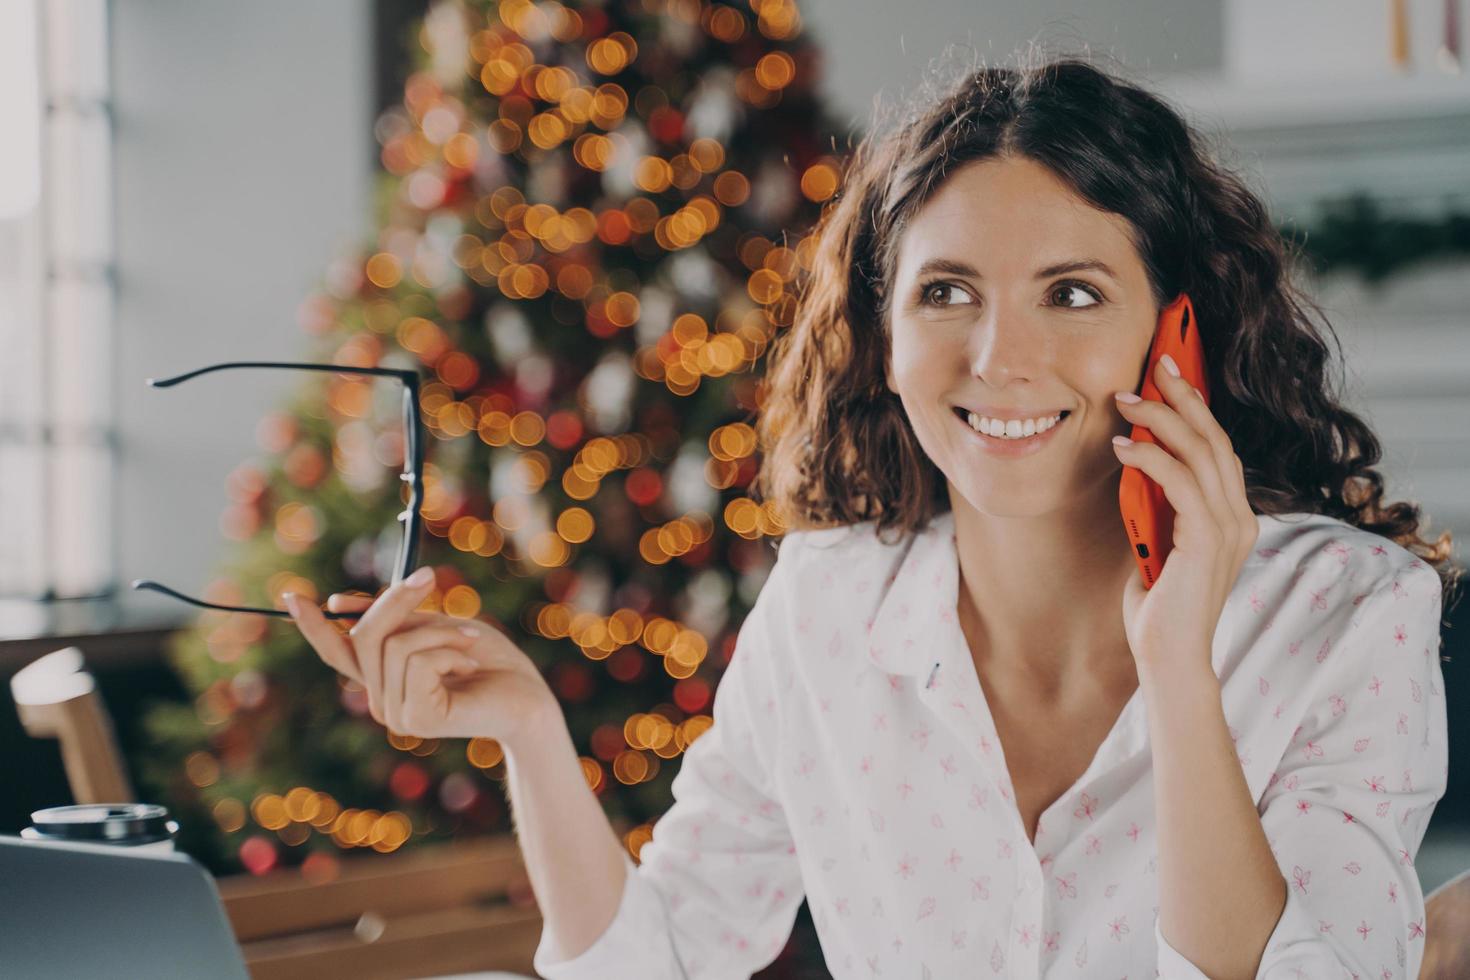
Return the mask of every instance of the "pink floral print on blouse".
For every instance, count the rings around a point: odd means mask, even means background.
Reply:
[[[1157,849],[1149,733],[1141,692],[1128,701],[1083,776],[1041,815],[1034,847],[1025,836],[1004,754],[957,618],[958,574],[952,513],[916,534],[884,544],[869,524],[787,534],[716,691],[712,727],[691,745],[671,786],[674,800],[633,862],[614,920],[590,948],[571,960],[551,961],[543,934],[533,966],[547,980],[746,978],[771,962],[785,945],[803,897],[808,900],[828,968],[836,978],[1205,978],[1158,931]],[[1259,540],[1226,605],[1211,648],[1231,737],[1289,891],[1286,906],[1265,950],[1257,977],[1394,979],[1417,977],[1425,940],[1424,898],[1413,862],[1431,815],[1447,786],[1448,733],[1438,646],[1442,586],[1433,568],[1388,540],[1324,515],[1261,516]]]

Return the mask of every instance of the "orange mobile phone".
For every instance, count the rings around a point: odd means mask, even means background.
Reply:
[[[1124,465],[1119,488],[1120,511],[1145,588],[1149,589],[1157,581],[1172,545],[1174,512],[1161,487],[1152,479],[1135,467]],[[1187,294],[1182,293],[1161,311],[1140,389],[1135,393],[1143,398],[1167,403],[1154,382],[1158,361],[1168,353],[1180,368],[1181,376],[1200,391],[1207,406],[1210,398],[1202,346],[1192,305]],[[1134,425],[1129,436],[1136,442],[1159,443],[1146,428]]]

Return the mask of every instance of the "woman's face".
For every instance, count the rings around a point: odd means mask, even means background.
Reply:
[[[995,515],[1031,516],[1078,504],[1079,498],[1114,488],[1120,464],[1109,441],[1132,427],[1116,410],[1113,393],[1137,390],[1158,317],[1141,258],[1130,241],[1125,218],[1091,208],[1042,165],[1027,159],[974,161],[955,171],[914,217],[901,240],[891,307],[892,342],[887,384],[900,397],[921,447],[974,508]],[[987,452],[985,438],[957,413],[958,405],[1003,419],[1047,418],[1070,413],[1030,451],[1015,456]],[[1056,266],[1091,261],[1100,265],[1063,271]],[[1028,439],[1003,446],[1025,450]]]

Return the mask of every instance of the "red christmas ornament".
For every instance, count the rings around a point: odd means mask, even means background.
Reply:
[[[562,567],[553,570],[546,575],[543,585],[546,594],[552,602],[567,602],[574,598],[580,585],[580,577],[574,568]]]
[[[735,485],[743,487],[748,485],[754,478],[759,468],[759,461],[752,455],[741,460],[736,470]]]
[[[686,567],[701,568],[708,564],[714,553],[713,538],[708,538],[695,545],[678,558]]]
[[[553,688],[562,700],[573,703],[583,702],[591,696],[594,686],[592,677],[585,665],[577,662],[566,662],[555,665],[551,672],[551,681]]]
[[[616,335],[620,328],[605,315],[600,307],[593,307],[586,310],[585,323],[589,333],[598,338],[604,340]]]
[[[575,413],[568,411],[557,411],[548,417],[546,424],[546,441],[558,449],[567,450],[581,442],[584,430],[582,421]]]
[[[577,15],[581,17],[583,24],[582,36],[590,40],[597,39],[606,33],[610,23],[610,19],[606,12],[600,9],[591,8],[579,10]]]
[[[250,837],[242,843],[239,852],[240,861],[250,873],[256,875],[263,875],[275,867],[278,860],[278,855],[274,844],[265,836],[257,834]]]
[[[659,499],[663,491],[663,481],[657,472],[647,467],[639,467],[629,472],[625,480],[625,492],[629,500],[639,506],[650,506]]]
[[[658,141],[670,143],[680,142],[683,136],[684,120],[683,115],[676,110],[665,106],[654,111],[650,116],[648,122],[648,129],[651,135]]]
[[[395,767],[389,779],[389,788],[397,798],[406,801],[414,801],[420,799],[429,788],[430,778],[427,772],[415,762],[405,760]]]
[[[707,682],[699,678],[691,677],[680,680],[675,684],[673,692],[673,699],[680,709],[689,714],[693,714],[704,710],[711,700],[711,690]]]
[[[602,724],[597,727],[590,736],[590,745],[593,755],[600,760],[607,762],[613,761],[619,753],[628,748],[623,728],[617,725],[609,724]]]
[[[307,490],[317,485],[326,474],[328,465],[323,455],[315,446],[308,443],[298,443],[290,452],[282,465],[286,477],[296,486]]]
[[[625,683],[637,680],[643,675],[647,661],[646,656],[631,647],[625,647],[608,658],[607,665],[608,673],[618,680]]]

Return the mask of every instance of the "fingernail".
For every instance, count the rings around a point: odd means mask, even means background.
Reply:
[[[474,637],[479,635],[479,631],[473,627],[467,626],[459,626],[459,632],[465,636]]]
[[[408,585],[414,587],[420,587],[427,584],[433,580],[433,568],[426,566],[417,570],[405,580]]]
[[[1127,403],[1137,403],[1141,401],[1141,397],[1131,392],[1116,392],[1114,397],[1118,400]]]
[[[1180,371],[1172,356],[1166,354],[1162,356],[1161,361],[1166,371],[1176,378],[1181,376]]]
[[[293,619],[298,618],[299,614],[299,610],[295,594],[290,592],[285,592],[282,597],[288,611]]]
[[[1127,446],[1132,444],[1133,440],[1125,436],[1119,435],[1112,438],[1113,444],[1117,446]]]

